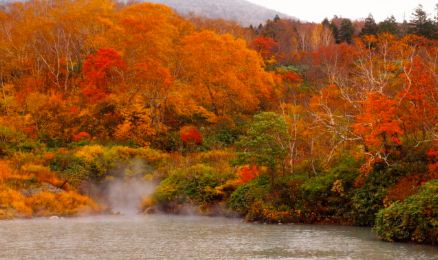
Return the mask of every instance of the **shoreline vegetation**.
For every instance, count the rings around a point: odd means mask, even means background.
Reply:
[[[383,240],[438,245],[438,41],[438,18],[429,18],[420,6],[414,11],[411,22],[397,23],[392,17],[378,24],[370,15],[364,22],[334,17],[319,24],[276,18],[256,27],[244,28],[232,22],[195,17],[181,17],[166,6],[146,3],[126,5],[106,0],[55,0],[5,4],[0,9],[0,219],[110,214],[128,203],[125,198],[139,201],[136,206],[141,213],[191,214],[240,217],[250,222],[273,223],[335,224],[370,227]],[[133,183],[124,188],[120,183]]]

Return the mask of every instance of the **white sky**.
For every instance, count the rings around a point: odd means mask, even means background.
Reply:
[[[434,17],[436,13],[435,6],[438,2],[438,0],[247,0],[249,1],[290,15],[304,21],[320,22],[326,17],[331,18],[335,15],[347,18],[356,19],[366,18],[370,12],[377,21],[381,21],[390,16],[393,15],[401,22],[405,16],[406,20],[410,20],[413,10],[420,4],[422,4],[427,13]]]

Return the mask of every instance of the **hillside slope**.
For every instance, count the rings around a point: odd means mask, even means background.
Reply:
[[[219,0],[221,1],[213,0],[147,0],[144,2],[151,2],[164,4],[170,6],[183,15],[192,13],[196,15],[204,16],[210,18],[232,20],[240,23],[245,26],[254,25],[256,26],[264,22],[268,19],[272,19],[277,15],[283,18],[286,18],[290,16],[281,13],[249,2],[244,0]]]

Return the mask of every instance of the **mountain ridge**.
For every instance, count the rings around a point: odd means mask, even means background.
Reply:
[[[248,26],[250,25],[257,26],[264,23],[267,19],[272,19],[277,15],[282,18],[294,18],[283,13],[250,2],[245,0],[166,0],[145,0],[145,2],[164,4],[172,8],[177,12],[183,15],[193,14],[213,19],[220,19],[231,20],[239,23],[244,26]]]

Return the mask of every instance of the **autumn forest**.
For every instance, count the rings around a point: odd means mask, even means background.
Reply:
[[[188,208],[199,215],[241,217],[250,222],[277,223],[336,224],[371,227],[382,240],[438,244],[438,5],[436,17],[428,16],[420,5],[406,22],[400,23],[392,17],[377,23],[371,15],[362,22],[338,17],[313,23],[275,17],[263,24],[243,27],[236,22],[204,18],[192,15],[182,17],[164,5],[145,3],[123,4],[109,0],[33,0],[22,3],[11,3],[0,6],[0,219],[107,214],[113,214],[103,187],[117,180],[140,179],[156,184],[154,192],[142,199],[137,211],[146,214],[162,213],[185,214]]]

